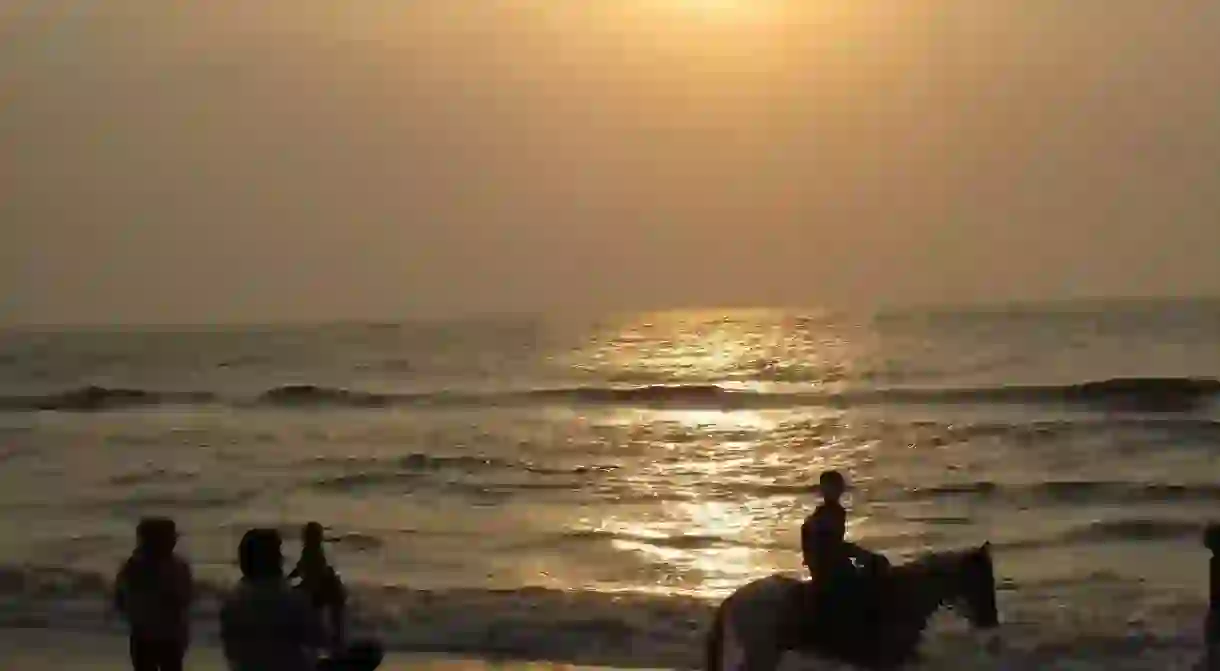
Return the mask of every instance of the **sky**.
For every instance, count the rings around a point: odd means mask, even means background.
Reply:
[[[0,323],[177,323],[435,317],[491,312],[569,312],[741,305],[851,308],[895,304],[1220,294],[1220,4],[1207,0],[943,0],[412,0],[211,2],[12,0],[0,4]]]

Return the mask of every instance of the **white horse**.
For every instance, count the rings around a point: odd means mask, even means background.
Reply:
[[[805,604],[807,583],[778,574],[750,582],[733,593],[718,608],[706,643],[706,671],[774,671],[786,651],[801,651],[832,658],[866,669],[891,669],[914,660],[929,617],[943,606],[957,606],[974,628],[993,629],[998,624],[993,566],[989,543],[969,550],[928,554],[907,564],[894,567],[878,578],[879,613],[867,632],[847,629],[831,632],[824,621],[811,621]]]

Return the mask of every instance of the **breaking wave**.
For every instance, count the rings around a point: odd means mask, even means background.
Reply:
[[[1118,378],[1067,385],[1004,386],[968,388],[885,388],[838,392],[808,391],[763,391],[722,387],[716,384],[570,387],[482,393],[449,392],[381,393],[308,384],[277,386],[250,398],[226,397],[210,392],[181,392],[87,386],[49,395],[0,397],[0,410],[85,412],[127,409],[162,405],[223,404],[248,407],[313,408],[383,408],[399,406],[455,406],[486,407],[520,405],[617,406],[675,408],[754,409],[801,407],[846,407],[875,404],[1058,405],[1113,412],[1182,413],[1197,410],[1220,398],[1220,380],[1212,378]]]
[[[166,392],[137,389],[111,388],[91,385],[52,394],[37,396],[18,396],[0,397],[0,410],[17,411],[100,411],[163,405],[184,405],[214,403],[218,400],[217,396],[208,392]]]
[[[1000,484],[990,481],[975,481],[908,489],[900,498],[913,500],[962,496],[974,498],[998,498],[1013,503],[1027,502],[1041,505],[1058,503],[1071,505],[1092,502],[1106,502],[1121,503],[1150,502],[1155,503],[1220,502],[1220,485],[1209,484],[1139,483],[1110,481],[1072,480],[1068,481],[1051,481],[1021,485]]]

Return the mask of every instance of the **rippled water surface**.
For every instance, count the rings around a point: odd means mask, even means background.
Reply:
[[[800,569],[796,529],[813,502],[809,486],[822,468],[841,468],[852,480],[850,536],[898,561],[924,551],[992,541],[1002,582],[1001,608],[1021,660],[1079,656],[1112,665],[1131,657],[1130,646],[1175,659],[1192,656],[1203,606],[1206,560],[1197,537],[1220,500],[1220,382],[1220,304],[1179,302],[851,315],[793,311],[711,311],[619,316],[593,321],[506,319],[447,323],[69,332],[9,332],[0,337],[0,617],[7,623],[83,624],[96,620],[104,581],[128,552],[135,519],[152,512],[173,514],[184,531],[183,547],[212,591],[232,580],[235,539],[251,524],[273,524],[292,534],[303,520],[322,520],[334,540],[330,552],[356,593],[356,612],[398,646],[644,666],[692,664],[712,599],[757,576]],[[929,647],[957,645],[953,625]]]

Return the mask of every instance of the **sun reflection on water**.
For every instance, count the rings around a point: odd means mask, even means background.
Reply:
[[[626,500],[649,502],[641,505],[610,505],[585,522],[585,530],[610,538],[613,551],[629,555],[656,577],[648,591],[718,597],[750,580],[780,571],[800,571],[798,531],[817,470],[828,467],[841,468],[868,457],[869,446],[853,444],[840,410],[809,408],[771,410],[702,408],[614,410],[597,420],[647,437],[648,455],[621,476]],[[833,388],[851,376],[867,352],[867,339],[858,341],[826,318],[771,311],[744,313],[665,313],[607,326],[573,355],[572,367],[622,385],[706,385],[760,392]],[[817,444],[804,444],[812,432]]]
[[[656,314],[605,325],[583,346],[572,353],[567,362],[574,368],[625,383],[655,384],[702,383],[796,384],[807,387],[823,387],[847,380],[871,350],[872,343],[855,329],[820,314],[794,314],[781,311],[737,311],[730,314],[711,312],[677,312]]]
[[[684,428],[683,440],[654,444],[655,454],[626,476],[626,484],[636,496],[652,498],[657,503],[643,508],[609,509],[591,528],[612,538],[612,548],[655,568],[659,578],[648,590],[710,597],[723,595],[750,580],[776,572],[799,570],[798,544],[795,531],[805,507],[806,483],[812,470],[820,469],[824,451],[803,452],[774,444],[774,437],[791,418],[791,411],[664,410],[617,413],[616,421],[634,425],[676,425]]]
[[[777,561],[772,548],[760,538],[755,527],[759,519],[782,516],[791,508],[776,500],[745,504],[717,501],[678,501],[666,503],[655,519],[627,519],[611,517],[602,520],[598,531],[614,535],[612,546],[617,551],[637,554],[645,561],[666,566],[667,579],[655,587],[655,591],[667,593],[684,593],[701,596],[721,596],[745,582],[789,567]]]

